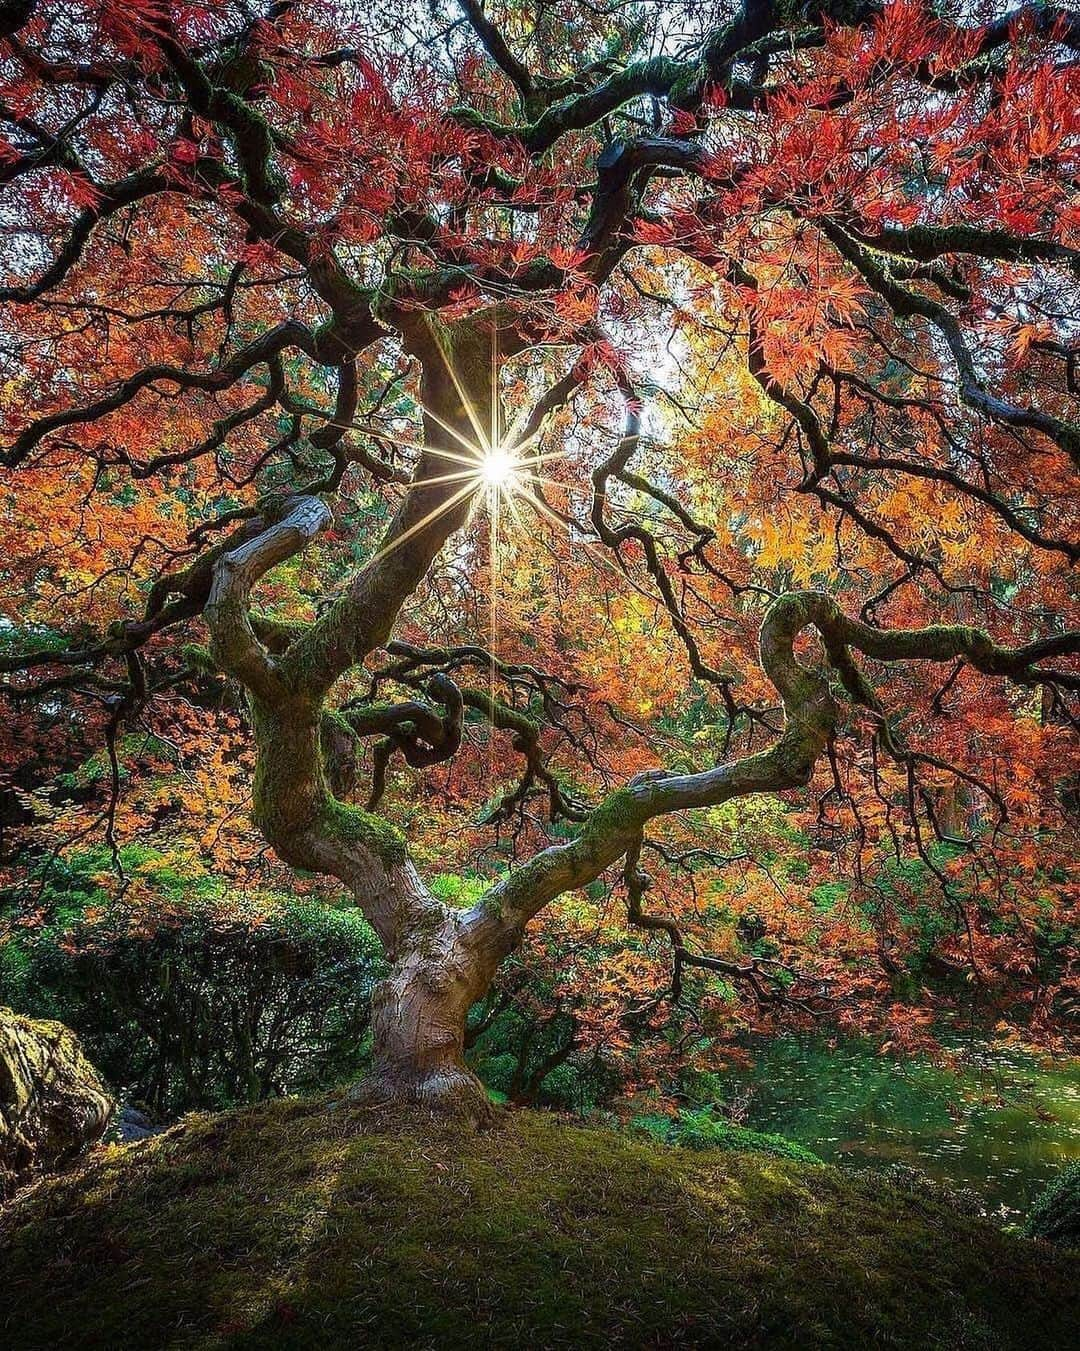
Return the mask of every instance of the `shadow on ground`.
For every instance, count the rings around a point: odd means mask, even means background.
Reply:
[[[901,1191],[867,1175],[743,1154],[692,1154],[524,1112],[481,1135],[445,1128],[372,1129],[361,1113],[323,1100],[287,1101],[215,1117],[192,1118],[163,1137],[109,1150],[77,1173],[37,1185],[0,1216],[0,1343],[21,1348],[219,1348],[486,1347],[727,1347],[1066,1348],[1080,1319],[1080,1298],[1070,1255],[1001,1233],[990,1225],[953,1212],[940,1199]]]

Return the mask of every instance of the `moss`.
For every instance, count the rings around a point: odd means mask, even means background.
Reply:
[[[392,702],[385,701],[372,702],[353,706],[345,713],[340,713],[336,715],[352,735],[365,735],[375,732],[384,732],[388,730],[387,718],[395,706]]]
[[[208,648],[202,645],[192,643],[183,646],[181,654],[186,664],[194,670],[209,674],[219,674],[221,669],[212,656]]]
[[[691,67],[675,79],[671,85],[669,97],[673,106],[684,107],[694,102],[700,93],[702,84],[702,70],[698,67]]]
[[[348,718],[338,710],[331,710],[323,709],[320,716],[320,728],[324,734],[329,731],[336,731],[350,739],[354,737],[354,729]]]
[[[406,853],[404,836],[400,830],[382,817],[355,806],[333,800],[324,808],[319,827],[330,837],[344,843],[355,842],[389,862],[404,861]]]
[[[248,702],[258,754],[252,788],[252,818],[267,838],[279,848],[282,841],[310,826],[327,794],[319,746],[318,727],[319,712],[314,705],[299,698],[291,709],[270,710],[253,697]]]
[[[260,641],[272,652],[279,655],[284,653],[294,643],[302,639],[312,626],[308,621],[280,620],[264,613],[252,612],[250,616],[253,629]]]
[[[85,1055],[76,1033],[57,1021],[32,1019],[0,1006],[0,1203],[4,1200],[12,1183],[21,1175],[29,1176],[34,1170],[58,1166],[101,1138],[115,1105],[101,1079]]]
[[[486,117],[477,110],[468,105],[453,105],[448,111],[447,117],[464,126],[491,134],[497,135],[501,132],[505,132],[506,128],[501,123]]]
[[[483,901],[491,885],[486,879],[476,876],[466,876],[450,873],[436,875],[429,883],[431,892],[438,899],[458,909],[466,909],[475,904]]]
[[[195,1117],[158,1139],[105,1152],[79,1173],[38,1185],[0,1219],[0,1340],[28,1351],[46,1347],[318,1348],[323,1351],[360,1345],[484,1347],[695,1346],[866,1348],[1059,1347],[1070,1346],[1080,1308],[1068,1258],[860,1175],[750,1154],[678,1150],[534,1113],[506,1114],[499,1128],[479,1134],[432,1127],[363,1134],[363,1112],[318,1100],[285,1100],[217,1117]]]
[[[580,841],[589,847],[606,840],[613,835],[620,835],[639,829],[644,819],[641,804],[629,787],[623,787],[609,794],[592,813],[582,831]]]
[[[631,829],[640,824],[641,806],[630,789],[622,788],[607,796],[596,815],[619,829]]]

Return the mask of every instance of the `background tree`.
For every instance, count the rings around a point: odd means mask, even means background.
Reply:
[[[556,900],[614,874],[647,944],[629,951],[613,982],[648,987],[662,939],[675,958],[670,990],[654,987],[638,1016],[694,979],[737,985],[764,1019],[830,1007],[849,1018],[895,985],[913,938],[903,865],[936,888],[936,957],[994,1000],[1006,989],[1047,1029],[1075,990],[1074,897],[1061,866],[1080,635],[1067,621],[1077,544],[1077,19],[1063,9],[823,0],[710,5],[391,6],[26,0],[3,8],[5,450],[5,690],[11,699],[12,819],[47,827],[51,851],[98,828],[115,853],[134,810],[122,789],[147,732],[183,786],[153,811],[209,814],[252,755],[251,818],[285,865],[342,882],[381,940],[390,968],[373,1001],[375,1064],[365,1095],[483,1115],[487,1099],[462,1059],[467,1015],[532,921]],[[794,792],[802,812],[772,832],[790,875],[799,855],[805,887],[762,905],[776,857],[746,851],[736,801]],[[106,747],[95,792],[64,796],[48,778],[54,741],[97,736]],[[436,879],[476,851],[474,895],[449,895]],[[702,869],[736,880],[722,904],[698,902]]]

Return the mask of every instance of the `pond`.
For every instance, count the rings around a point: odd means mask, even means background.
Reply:
[[[977,1043],[951,1046],[961,1058],[957,1073],[923,1058],[901,1063],[880,1055],[867,1042],[818,1036],[785,1036],[753,1047],[753,1066],[733,1073],[732,1105],[739,1104],[742,1125],[779,1134],[809,1147],[828,1161],[866,1167],[895,1163],[914,1165],[935,1178],[977,1191],[997,1214],[1010,1221],[1025,1213],[1036,1195],[1066,1162],[1080,1158],[1080,1060],[1041,1060],[1024,1052]]]

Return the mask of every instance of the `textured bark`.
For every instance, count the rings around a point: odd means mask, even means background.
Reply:
[[[464,1063],[465,1027],[469,1007],[486,993],[500,957],[499,951],[487,944],[462,915],[447,912],[424,929],[403,935],[401,955],[394,961],[388,978],[374,991],[372,1015],[375,1055],[372,1074],[355,1089],[353,1098],[368,1105],[413,1108],[444,1116],[457,1116],[481,1122],[490,1119],[494,1109],[480,1080]]]

